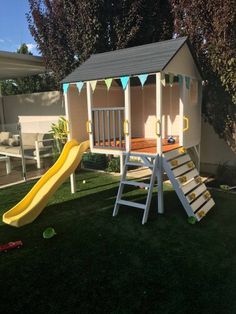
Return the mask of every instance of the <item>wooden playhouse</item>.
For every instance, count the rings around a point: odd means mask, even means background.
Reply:
[[[202,80],[201,73],[189,41],[186,37],[180,38],[156,43],[93,55],[85,62],[63,80],[66,114],[68,120],[70,132],[69,136],[81,142],[89,137],[91,151],[95,153],[112,154],[120,155],[122,176],[113,215],[117,214],[120,205],[133,206],[144,210],[143,223],[147,221],[153,186],[156,178],[158,182],[158,212],[163,214],[164,208],[163,202],[162,177],[164,171],[168,175],[188,215],[199,221],[210,209],[215,204],[199,175],[201,126],[201,112]],[[134,164],[141,167],[145,166],[151,169],[150,183],[144,185],[148,190],[146,204],[141,204],[121,199],[125,184],[140,186],[140,182],[126,180],[126,173],[129,165],[133,164],[131,157],[137,157],[140,161]],[[75,189],[73,175],[71,181],[73,192]],[[194,162],[190,159],[194,158]]]

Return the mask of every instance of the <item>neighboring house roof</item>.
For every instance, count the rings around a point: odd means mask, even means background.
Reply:
[[[194,58],[194,56],[191,47],[186,37],[179,37],[181,38],[174,39],[128,48],[93,55],[85,62],[62,80],[62,83],[69,83],[81,81],[87,81],[108,78],[117,78],[123,76],[128,76],[149,73],[154,73],[162,71],[186,42]]]
[[[28,76],[36,74],[44,73],[46,70],[42,57],[28,55],[15,53],[12,52],[0,51],[0,80],[11,79]]]

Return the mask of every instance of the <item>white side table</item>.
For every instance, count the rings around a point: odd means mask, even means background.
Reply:
[[[11,166],[10,157],[6,156],[0,156],[0,161],[5,161],[6,165],[6,173],[9,174],[11,173]]]

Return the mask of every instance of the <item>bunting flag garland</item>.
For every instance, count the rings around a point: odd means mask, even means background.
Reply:
[[[138,77],[142,86],[143,87],[148,77],[148,74],[140,74],[142,75],[138,75]]]
[[[189,89],[190,89],[190,77],[185,76],[185,80],[186,88]]]
[[[109,79],[105,79],[105,83],[107,87],[108,90],[108,92],[112,84],[113,79],[111,78],[107,78]]]
[[[90,81],[91,86],[93,93],[95,91],[97,83],[97,80],[92,80],[94,81]]]
[[[81,82],[77,82],[76,85],[79,92],[80,93],[83,87],[84,83],[85,82],[79,81]]]
[[[166,86],[166,84],[165,73],[163,72],[161,72],[161,82],[164,87]]]
[[[182,86],[183,84],[183,76],[179,74],[178,75],[178,82],[179,86]]]
[[[123,90],[125,90],[128,84],[129,80],[129,76],[122,76],[124,77],[120,77],[120,78],[122,85]]]
[[[174,81],[174,74],[170,73],[169,74],[169,83],[172,88]]]
[[[69,83],[64,83],[63,86],[63,93],[66,94],[69,87]]]

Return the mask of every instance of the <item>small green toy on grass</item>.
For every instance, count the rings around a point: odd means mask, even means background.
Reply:
[[[192,216],[188,217],[188,223],[191,224],[195,224],[197,221],[196,217]]]
[[[55,229],[51,227],[49,227],[45,229],[43,233],[43,238],[45,239],[49,239],[55,236],[56,234]]]

